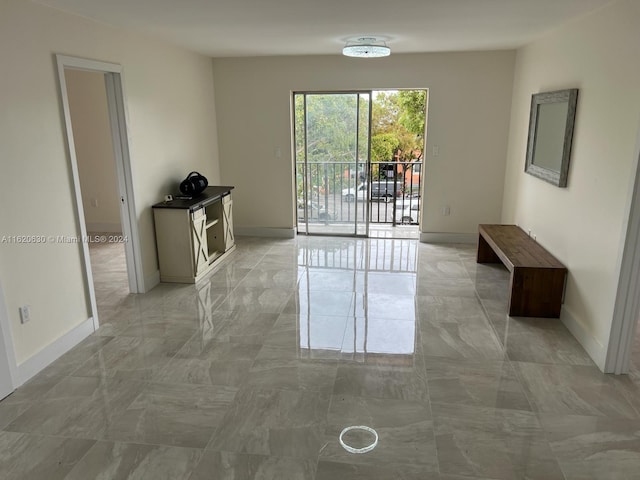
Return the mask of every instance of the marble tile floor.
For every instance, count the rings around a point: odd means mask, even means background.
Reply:
[[[237,251],[209,277],[196,285],[161,284],[145,295],[128,295],[122,245],[100,245],[92,250],[101,329],[0,403],[0,477],[4,479],[336,480],[604,480],[640,478],[640,373],[618,377],[602,375],[574,338],[558,320],[510,318],[506,314],[508,272],[499,265],[476,265],[474,246],[420,244],[415,240],[308,237],[286,240],[239,237]],[[377,447],[367,454],[349,454],[338,442],[340,431],[350,425],[368,425],[380,435]],[[347,438],[355,448],[365,446],[372,438],[357,434]]]

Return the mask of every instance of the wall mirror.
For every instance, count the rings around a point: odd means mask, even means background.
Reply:
[[[558,91],[532,94],[525,172],[537,177],[559,187],[566,187],[571,151],[578,93],[578,89],[569,89]]]

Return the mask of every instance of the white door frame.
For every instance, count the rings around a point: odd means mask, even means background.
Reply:
[[[639,132],[636,151],[635,174],[633,188],[627,207],[629,215],[626,227],[626,233],[619,268],[620,273],[608,346],[604,369],[605,373],[625,374],[629,372],[631,355],[640,309],[640,132]]]
[[[75,196],[77,220],[82,238],[88,238],[82,199],[80,182],[65,75],[65,69],[90,71],[104,74],[118,184],[121,206],[120,211],[123,234],[129,241],[124,242],[130,293],[141,293],[145,291],[138,227],[136,220],[136,213],[133,188],[133,177],[129,152],[129,140],[127,132],[128,122],[124,90],[122,84],[122,66],[116,64],[56,54],[59,82],[64,113],[68,152],[71,166]],[[97,306],[88,246],[88,242],[82,241],[83,260],[92,316],[95,330],[99,327]]]
[[[0,281],[0,353],[0,375],[3,379],[0,385],[0,401],[14,391],[20,385],[11,328],[10,322],[2,285]],[[8,389],[4,383],[8,380],[10,384]]]

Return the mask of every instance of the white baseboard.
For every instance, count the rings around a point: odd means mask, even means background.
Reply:
[[[94,327],[93,318],[91,317],[65,334],[25,361],[18,365],[18,378],[19,386],[23,384],[78,344],[83,340],[94,332]]]
[[[476,244],[478,240],[478,233],[451,233],[429,232],[420,232],[420,242],[425,243],[447,243],[470,244]]]
[[[160,272],[161,271],[157,270],[150,275],[144,277],[143,291],[139,293],[145,293],[151,290],[160,283]]]
[[[290,239],[295,238],[296,232],[294,228],[279,228],[257,227],[234,227],[234,233],[239,236],[254,236],[261,237],[284,238]]]
[[[92,233],[122,233],[122,227],[120,223],[86,223],[87,232]]]
[[[576,317],[563,307],[562,309],[560,318],[563,323],[585,350],[600,370],[604,372],[606,357],[606,348],[599,342],[592,335]]]

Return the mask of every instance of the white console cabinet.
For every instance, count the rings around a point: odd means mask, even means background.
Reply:
[[[161,282],[194,283],[210,272],[218,263],[235,249],[235,243],[233,229],[231,187],[212,186],[206,188],[202,194],[190,200],[175,200],[155,204],[153,208],[160,274]]]

